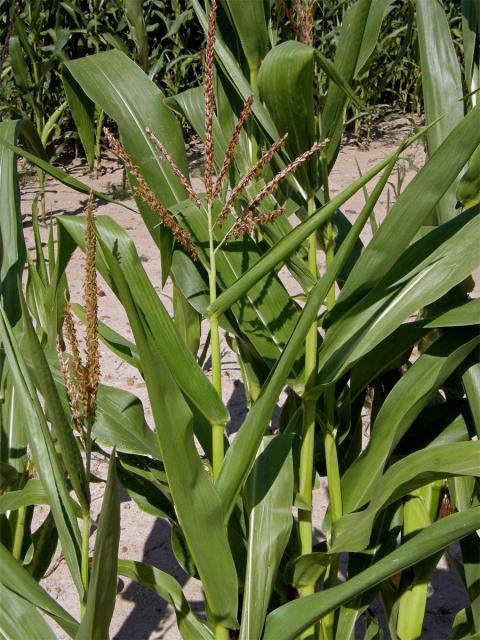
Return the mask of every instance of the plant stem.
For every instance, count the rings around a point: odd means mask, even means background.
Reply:
[[[85,612],[87,603],[89,584],[89,544],[90,522],[90,512],[89,509],[83,512],[83,525],[82,538],[81,561],[81,577],[84,590],[84,596],[80,604],[81,614],[82,619]],[[93,424],[93,420],[88,418],[85,433],[85,452],[86,458],[85,462],[86,480],[88,486],[90,479],[91,453],[91,431]]]
[[[305,397],[303,403],[303,433],[300,454],[300,468],[299,489],[301,497],[310,509],[299,509],[298,517],[299,521],[300,555],[312,553],[312,498],[313,464],[315,425],[315,418],[316,400],[308,397],[308,390],[315,385],[317,356],[317,323],[315,320],[311,326],[306,337],[305,356]],[[314,232],[309,238],[308,264],[310,272],[315,280],[317,277],[316,246],[316,236]],[[305,586],[300,589],[300,595],[305,596],[314,593],[314,584]],[[312,215],[314,207],[314,199],[311,195],[308,200],[308,216]],[[302,637],[308,637],[313,632],[309,628]]]
[[[251,153],[251,163],[252,165],[257,161],[258,157],[258,141],[256,135],[256,130],[255,123],[252,118],[250,133]],[[256,94],[258,89],[258,68],[250,68],[250,83],[253,93]]]
[[[81,577],[84,590],[84,596],[80,604],[81,610],[81,617],[83,618],[86,608],[89,584],[89,513],[85,512],[83,516],[82,550],[81,555]]]
[[[327,269],[334,257],[334,250],[335,246],[334,241],[334,227],[333,222],[331,219],[326,225],[324,233],[324,241],[326,257],[326,263]],[[327,162],[325,156],[322,154],[320,166],[321,166],[323,192],[324,194],[324,204],[328,203],[330,199],[329,191],[328,172]],[[335,285],[332,285],[327,297],[327,309],[329,310],[335,305]]]
[[[221,355],[218,317],[212,314],[209,318],[210,325],[211,341],[212,369],[212,383],[221,398],[222,394],[221,371]],[[216,256],[214,244],[211,203],[208,203],[207,208],[208,227],[209,237],[209,283],[210,305],[216,300]],[[217,479],[224,457],[224,424],[214,424],[212,427],[212,458],[213,478]]]
[[[335,422],[335,385],[331,384],[326,391],[325,400],[327,423],[324,439],[324,445],[329,495],[329,502],[332,527],[342,515],[342,502],[340,476],[336,443],[336,436],[337,428]],[[326,226],[324,236],[327,270],[334,257],[335,239],[333,222],[329,221]],[[335,612],[333,611],[322,619],[322,640],[333,640],[334,632]],[[327,589],[336,585],[339,567],[339,557],[337,556],[332,559],[323,587]],[[324,203],[329,201],[328,171],[326,160],[323,156],[321,165],[324,196]],[[331,310],[335,303],[335,285],[333,284],[327,295],[327,309]]]
[[[17,517],[15,527],[13,546],[13,550],[12,552],[15,559],[20,562],[24,536],[26,513],[26,507],[20,507],[17,513]]]
[[[220,623],[218,623],[215,628],[215,640],[229,640],[230,636],[229,630]]]

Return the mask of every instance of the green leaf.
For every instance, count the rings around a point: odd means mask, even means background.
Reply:
[[[291,514],[294,488],[294,476],[291,449],[291,436],[281,435],[265,438],[246,484],[244,494],[244,501],[249,517],[248,557],[246,570],[240,640],[253,640],[260,639],[278,568],[289,539],[293,521]]]
[[[101,321],[98,321],[98,332],[100,341],[112,351],[116,355],[132,366],[138,369],[140,368],[140,364],[135,344],[123,336]],[[84,325],[86,321],[85,309],[80,305],[75,303],[71,303],[71,309]]]
[[[173,576],[159,569],[146,564],[129,560],[118,560],[118,574],[131,579],[148,588],[165,600],[174,608],[179,631],[185,640],[213,640],[213,635],[208,627],[197,619],[190,609],[180,586]]]
[[[131,35],[137,49],[137,53],[139,65],[144,71],[148,71],[148,63],[149,47],[148,38],[143,9],[143,4],[142,0],[124,0],[125,17],[128,23]]]
[[[225,513],[229,516],[243,484],[254,461],[256,453],[275,407],[280,393],[284,386],[295,360],[304,348],[305,337],[312,323],[316,320],[318,312],[336,278],[341,271],[363,227],[369,218],[372,208],[377,201],[394,165],[395,158],[392,158],[389,166],[375,188],[361,213],[322,278],[318,281],[310,292],[307,302],[291,336],[281,355],[263,387],[259,396],[226,454],[216,485],[224,503]]]
[[[369,383],[386,371],[402,366],[407,361],[412,347],[433,329],[460,326],[478,325],[480,310],[480,299],[475,299],[443,313],[403,324],[364,356],[354,365],[351,371],[350,395],[351,399],[356,398]]]
[[[54,632],[34,606],[14,592],[0,584],[0,597],[2,604],[0,611],[0,628],[3,639],[10,640],[16,640],[19,638],[28,638],[34,640],[55,640],[56,636]]]
[[[2,569],[0,573],[0,583],[6,588],[16,593],[30,603],[43,611],[55,620],[67,633],[70,637],[74,637],[78,628],[78,624],[73,617],[58,604],[38,583],[13,557],[7,550],[4,545],[0,543],[0,558]]]
[[[387,397],[375,420],[369,445],[362,455],[351,466],[342,477],[342,495],[344,499],[344,509],[346,513],[358,508],[368,501],[381,475],[390,454],[422,409],[427,406],[441,384],[460,364],[466,357],[480,342],[478,332],[473,328],[468,330],[462,329],[452,329],[440,337],[406,372]]]
[[[205,123],[204,119],[205,105],[204,92],[203,87],[195,87],[170,97],[165,100],[166,104],[175,112],[187,120],[203,142],[205,138]],[[220,124],[218,117],[214,114],[213,121],[214,153],[214,162],[218,171],[221,168],[225,152],[228,145],[228,140],[225,136]]]
[[[480,364],[477,363],[468,369],[463,375],[462,380],[470,407],[477,435],[480,439]]]
[[[426,120],[429,124],[442,115],[441,119],[427,134],[428,155],[432,156],[446,138],[462,120],[464,116],[463,96],[461,70],[456,54],[446,13],[440,2],[431,2],[427,0],[416,0],[416,12],[423,96]],[[436,221],[439,225],[455,216],[455,183],[451,181],[445,194],[436,206]]]
[[[269,36],[265,12],[265,6],[264,2],[256,0],[244,0],[240,3],[236,0],[223,0],[223,3],[227,8],[234,26],[236,34],[240,41],[250,70],[257,70],[266,54],[269,47]]]
[[[328,613],[361,593],[403,570],[440,551],[480,527],[480,508],[476,507],[461,513],[457,513],[436,522],[422,531],[388,555],[364,571],[342,584],[317,594],[298,599],[278,608],[267,617],[264,640],[294,640],[299,634]]]
[[[368,61],[375,49],[379,43],[379,38],[382,22],[390,10],[391,6],[395,0],[377,0],[376,2],[372,2],[365,27],[360,51],[358,57],[354,76],[357,77],[360,73],[366,69]]]
[[[180,388],[211,423],[226,423],[230,417],[217,393],[180,336],[172,320],[162,303],[144,269],[133,242],[128,235],[115,221],[108,217],[98,216],[96,220],[96,229],[103,246],[108,247],[108,256],[101,251],[97,251],[97,268],[114,292],[118,295],[117,285],[109,266],[114,255],[116,264],[131,287],[131,292],[149,327],[160,352]],[[60,225],[70,236],[74,243],[84,250],[84,218],[61,217]]]
[[[140,170],[143,176],[159,200],[167,207],[178,201],[184,200],[187,194],[167,162],[161,157],[155,146],[146,133],[146,128],[150,128],[165,146],[184,176],[188,177],[188,167],[181,128],[178,122],[165,103],[163,93],[140,68],[121,51],[112,50],[66,63],[66,67],[88,98],[102,109],[117,124],[123,145],[131,160]],[[169,271],[173,243],[170,231],[157,226],[157,216],[145,202],[138,201],[138,206],[145,223],[154,240],[162,249],[162,276],[164,283]],[[142,100],[138,100],[138,96],[142,96]]]
[[[285,570],[285,578],[288,583],[298,588],[309,585],[315,585],[325,574],[332,561],[332,556],[320,551],[302,555],[288,563]]]
[[[191,553],[201,578],[210,612],[215,620],[231,628],[236,625],[237,595],[237,577],[223,522],[224,516],[221,501],[197,452],[193,436],[192,413],[171,373],[157,340],[155,340],[145,314],[145,297],[137,295],[135,301],[132,294],[135,283],[125,275],[121,267],[126,263],[117,250],[112,252],[99,235],[99,245],[108,265],[115,287],[127,313],[140,357],[149,395],[163,462],[176,511]],[[172,349],[171,355],[178,359],[179,352]],[[101,229],[97,219],[97,230]]]
[[[158,444],[154,433],[149,427],[145,419],[143,406],[137,396],[121,389],[100,384],[97,399],[97,415],[92,431],[93,435],[101,444],[111,447],[115,446],[118,451],[143,455],[149,455],[158,459],[160,455]]]
[[[0,461],[0,492],[2,493],[17,482],[19,475],[16,469],[11,465],[5,462]]]
[[[142,510],[154,516],[167,519],[172,523],[176,523],[176,516],[172,501],[165,471],[161,463],[145,456],[139,456],[127,454],[118,454],[117,459],[117,471],[119,479],[128,494]]]
[[[458,182],[455,195],[457,200],[459,201],[464,209],[468,208],[477,204],[480,202],[480,144],[473,154],[470,160],[466,171]]]
[[[259,76],[259,85],[260,93],[280,134],[288,133],[286,148],[291,158],[295,158],[311,147],[316,137],[313,88],[314,50],[304,44],[294,41],[288,41],[274,47],[269,53],[263,62]],[[315,164],[312,160],[307,166],[300,167],[296,174],[307,193],[312,193],[316,180]]]
[[[17,279],[21,277],[25,262],[26,254],[25,242],[23,236],[17,169],[17,162],[15,153],[0,143],[0,208],[1,212],[0,221],[0,292],[2,303],[11,324],[15,325],[21,314],[17,285]],[[0,138],[4,138],[13,145],[17,139],[21,121],[0,122]]]
[[[23,507],[39,504],[47,504],[49,503],[47,494],[40,480],[35,479],[29,479],[26,483],[24,487],[20,490],[9,491],[0,496],[0,513],[5,513],[9,511],[15,511]]]
[[[117,587],[117,563],[120,532],[120,502],[115,469],[115,450],[113,450],[110,461],[107,480],[96,535],[88,592],[86,608],[81,624],[76,635],[76,640],[103,640],[109,637],[109,628],[114,609]]]
[[[141,70],[137,65],[124,54],[118,51],[113,50],[67,62],[65,66],[86,95],[117,123],[123,144],[133,163],[138,166],[152,189],[165,206],[169,206],[176,201],[185,199],[186,195],[183,188],[167,163],[159,155],[154,144],[149,138],[145,129],[150,128],[165,145],[179,168],[188,177],[188,171],[184,144],[179,123],[164,103],[164,96],[158,88]],[[142,96],[142,100],[138,101],[138,96]]]
[[[460,544],[462,553],[463,565],[465,577],[465,586],[470,602],[470,611],[473,623],[472,628],[472,632],[480,627],[480,538],[478,532],[474,532],[469,536],[465,537]]]
[[[183,340],[194,356],[196,356],[200,343],[200,337],[201,327],[200,316],[185,297],[179,287],[174,286],[173,293],[174,323]]]
[[[23,317],[24,344],[29,353],[34,368],[36,381],[45,403],[45,409],[52,427],[53,433],[56,439],[70,480],[76,495],[82,507],[84,513],[88,512],[90,500],[90,493],[82,460],[79,447],[70,423],[64,411],[47,361],[35,331],[22,293],[20,293]]]
[[[0,145],[4,146],[8,149],[25,158],[63,184],[81,193],[92,194],[97,198],[104,201],[112,203],[125,208],[136,213],[134,209],[123,202],[107,195],[94,189],[90,186],[71,176],[67,172],[52,165],[41,157],[10,143],[4,138],[0,136]]]
[[[63,68],[62,76],[63,84],[71,113],[81,142],[85,152],[90,171],[92,171],[94,166],[95,152],[95,130],[94,121],[95,111],[93,103],[85,94],[66,68]]]
[[[410,492],[438,479],[454,476],[466,475],[475,476],[478,472],[478,462],[480,454],[480,443],[468,441],[430,447],[413,453],[390,467],[377,482],[367,509],[358,512],[346,514],[335,523],[332,552],[347,551],[361,551],[368,546],[374,522],[380,511]]]
[[[408,248],[395,266],[360,300],[354,305],[345,307],[340,298],[332,315],[336,315],[339,320],[329,327],[319,353],[318,364],[319,371],[318,384],[325,384],[334,380],[391,333],[413,313],[437,300],[454,286],[464,280],[480,264],[480,254],[476,251],[480,238],[480,206],[463,213],[427,234]],[[340,319],[339,314],[344,310]]]
[[[345,284],[339,297],[337,307],[342,303],[348,308],[369,289],[374,286],[402,255],[440,199],[458,175],[480,142],[480,106],[468,114],[449,136],[401,194],[369,244],[357,262]]]
[[[472,93],[476,91],[480,88],[480,58],[479,51],[480,29],[480,9],[478,3],[467,0],[462,0],[462,29],[465,76],[467,89],[467,93]],[[478,94],[471,97],[473,105],[478,103]]]
[[[8,45],[9,49],[9,56],[15,78],[15,81],[19,87],[25,94],[25,99],[36,115],[37,112],[37,104],[36,104],[31,91],[32,85],[32,81],[26,62],[23,51],[21,42],[18,36],[14,35],[10,37]]]
[[[32,383],[27,367],[7,321],[4,310],[0,306],[0,337],[11,372],[14,386],[23,410],[23,419],[27,426],[28,441],[30,446],[38,474],[48,496],[48,500],[54,515],[64,556],[79,594],[83,595],[83,587],[80,572],[80,537],[75,513],[72,508],[65,478],[45,417]]]
[[[334,60],[334,66],[339,76],[348,84],[352,82],[362,49],[362,45],[371,6],[373,0],[358,0],[347,9],[344,15],[340,35]],[[322,138],[328,138],[330,142],[327,148],[327,154],[328,166],[332,166],[337,155],[341,139],[343,128],[345,107],[348,101],[348,97],[335,81],[331,80],[329,84],[326,98],[321,117],[321,132]]]

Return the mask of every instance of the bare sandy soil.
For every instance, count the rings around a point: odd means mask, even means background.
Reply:
[[[169,546],[169,525],[141,511],[127,495],[122,493],[120,557],[146,562],[173,574],[183,586],[187,598],[194,612],[203,612],[203,598],[199,582],[187,576],[174,559]],[[170,606],[154,594],[128,580],[121,579],[110,636],[117,640],[180,639],[176,629],[174,616]],[[432,583],[423,637],[438,640],[447,637],[455,613],[466,604],[459,581],[443,559]],[[331,177],[331,191],[335,195],[359,176],[359,170],[365,172],[396,147],[395,140],[406,135],[406,125],[399,125],[387,134],[364,149],[350,143],[343,148]],[[145,268],[167,308],[172,308],[170,282],[162,290],[158,250],[143,225],[141,218],[118,205],[98,203],[97,215],[110,215],[132,236]],[[102,383],[130,390],[143,401],[147,421],[151,421],[151,413],[144,383],[139,373],[102,346]],[[246,412],[239,368],[232,353],[223,341],[223,395],[232,415],[232,421],[240,425]],[[47,180],[47,212],[53,216],[84,213],[87,198],[52,180]],[[65,563],[58,557],[58,566],[43,583],[44,587],[76,617],[79,613],[78,601]],[[121,334],[131,337],[126,317],[119,303],[104,282],[100,282],[99,318]],[[114,159],[104,162],[105,173],[96,180],[89,177],[81,163],[73,163],[69,168],[72,174],[104,192],[121,183],[122,170]],[[416,146],[407,152],[397,173],[393,175],[390,190],[390,201],[395,200],[395,191],[412,179],[424,159],[422,146]],[[72,301],[82,302],[83,258],[78,252],[67,269]],[[320,528],[327,502],[325,489],[321,488],[315,495],[315,525]],[[35,190],[35,183],[27,183],[22,190],[22,210],[28,222]],[[345,205],[344,211],[352,222],[365,202],[361,191]],[[388,202],[384,194],[375,211],[378,220],[384,217]],[[103,485],[94,485],[94,509],[100,509]],[[98,458],[94,469],[102,478],[106,475],[106,464]],[[33,251],[33,236],[31,228],[26,224],[27,246]],[[284,283],[292,293],[297,290],[288,276]],[[372,233],[367,227],[363,240],[368,242]],[[201,188],[199,178],[193,178],[194,187]],[[58,629],[58,638],[64,637]]]

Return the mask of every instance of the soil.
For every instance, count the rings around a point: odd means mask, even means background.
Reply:
[[[146,562],[170,573],[179,581],[194,612],[203,613],[204,603],[200,583],[183,572],[170,550],[170,528],[168,524],[141,511],[126,494],[122,492],[120,557]],[[179,638],[172,609],[167,603],[146,589],[123,578],[119,580],[116,606],[111,626],[111,637],[117,640],[175,640]],[[331,193],[335,195],[366,171],[395,149],[398,140],[408,133],[409,123],[398,122],[378,139],[363,147],[350,143],[343,147],[331,176]],[[467,604],[460,582],[444,558],[432,580],[423,637],[438,640],[448,637],[455,613]],[[170,282],[162,289],[158,251],[145,228],[140,217],[117,204],[97,203],[97,215],[110,215],[131,235],[146,271],[167,308],[172,309],[172,291]],[[146,418],[151,424],[151,412],[144,382],[138,372],[102,346],[101,353],[102,383],[126,389],[137,395],[144,405]],[[234,425],[240,425],[247,412],[239,368],[226,343],[222,340],[223,362],[223,398],[230,410]],[[419,144],[407,151],[397,172],[392,178],[388,193],[383,195],[374,211],[378,221],[384,217],[389,203],[394,201],[397,193],[410,181],[424,161],[423,148]],[[49,178],[46,187],[47,216],[76,215],[85,212],[87,197],[73,191]],[[74,616],[79,616],[78,600],[65,563],[59,555],[53,569],[42,585]],[[89,176],[83,162],[72,162],[67,169],[71,174],[101,191],[118,194],[122,180],[122,169],[113,158],[106,158],[102,165],[103,174],[95,179]],[[132,338],[123,309],[105,283],[100,280],[99,319],[123,335]],[[83,256],[77,251],[69,265],[68,277],[72,301],[82,303],[83,271]],[[36,192],[36,183],[26,182],[22,189],[22,211],[26,219],[25,230],[28,249],[34,252],[33,233],[29,222],[32,202]],[[315,494],[314,523],[320,529],[327,502],[326,490],[323,486]],[[365,202],[361,191],[344,206],[343,210],[352,222]],[[93,486],[93,509],[99,511],[103,492],[103,484]],[[106,477],[106,463],[99,458],[94,460],[94,473]],[[293,293],[299,290],[286,274],[284,284]],[[363,239],[367,243],[372,233],[367,224]],[[201,189],[201,180],[193,177],[194,188]],[[47,240],[47,228],[42,228],[42,239]],[[59,639],[66,636],[57,628]],[[124,200],[126,204],[134,205],[132,200]],[[198,176],[198,169],[191,173]]]

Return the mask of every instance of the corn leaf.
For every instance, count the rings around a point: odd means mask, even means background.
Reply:
[[[37,383],[45,403],[45,408],[49,419],[71,482],[75,492],[84,512],[88,512],[90,497],[89,487],[87,481],[79,447],[71,426],[64,411],[49,367],[43,350],[33,327],[29,313],[22,292],[20,294],[23,316],[24,344],[29,353],[34,370]]]
[[[318,384],[325,384],[339,377],[348,368],[390,334],[413,313],[438,299],[471,274],[480,262],[480,254],[476,251],[480,238],[480,205],[465,212],[427,234],[407,249],[401,259],[365,297],[349,308],[344,307],[339,299],[337,306],[343,310],[342,318],[328,329],[319,356],[318,364],[319,370]]]
[[[361,551],[369,545],[370,537],[374,522],[380,511],[400,498],[434,480],[441,479],[451,476],[464,475],[475,476],[478,472],[478,462],[480,454],[480,443],[469,441],[430,447],[413,453],[390,467],[378,481],[367,509],[354,513],[349,513],[338,520],[334,528],[334,539],[332,547],[333,552],[348,551]]]
[[[450,185],[456,178],[480,142],[480,106],[469,113],[447,138],[398,198],[366,249],[360,257],[346,282],[338,299],[337,308],[341,309],[340,303],[344,303],[346,308],[353,305],[355,300],[376,284],[405,251],[422,225]],[[332,322],[336,310],[332,314]]]
[[[24,487],[20,490],[7,491],[0,496],[0,513],[4,513],[10,511],[15,511],[23,507],[38,504],[49,504],[48,497],[40,480],[36,479],[31,479],[26,482]]]
[[[74,177],[64,170],[54,166],[40,156],[38,152],[32,153],[24,149],[14,145],[0,135],[0,145],[4,146],[11,151],[13,151],[18,155],[28,160],[34,165],[41,169],[63,184],[81,193],[92,194],[101,200],[121,206],[131,211],[136,212],[133,208],[122,202],[94,189],[90,186]]]
[[[67,632],[70,637],[74,637],[78,628],[78,624],[73,617],[58,604],[18,562],[8,551],[3,544],[0,543],[0,557],[2,569],[0,573],[0,583],[6,588],[14,592],[36,607],[44,612],[54,620]]]
[[[477,435],[480,439],[480,364],[477,363],[469,368],[462,376],[462,380],[470,408]]]
[[[240,640],[260,640],[278,568],[289,539],[293,522],[292,509],[294,486],[294,476],[291,449],[291,436],[281,435],[276,437],[266,437],[246,484],[244,492],[244,500],[249,517],[248,557],[245,581]]]
[[[213,634],[206,625],[198,620],[191,610],[180,586],[176,579],[169,574],[155,567],[139,562],[127,560],[118,560],[118,574],[131,579],[148,588],[169,603],[175,611],[178,628],[184,640],[213,640]]]
[[[240,3],[235,0],[221,0],[226,7],[234,26],[236,34],[240,41],[250,70],[257,70],[259,67],[269,48],[269,36],[266,17],[265,13],[266,7],[264,3],[257,0],[244,0]]]
[[[145,301],[143,296],[133,298],[133,280],[125,276],[122,270],[125,260],[120,258],[115,237],[110,238],[113,242],[112,248],[103,242],[103,235],[98,242],[107,261],[116,290],[127,313],[140,356],[152,408],[158,439],[171,493],[182,529],[202,582],[210,611],[214,619],[230,627],[236,627],[237,593],[237,576],[223,523],[224,515],[220,499],[197,452],[193,436],[192,413],[172,375],[147,320],[143,305]],[[101,231],[97,220],[97,231]]]
[[[134,244],[125,231],[109,217],[98,216],[96,220],[96,226],[104,244],[109,247],[109,252],[121,257],[120,266],[125,277],[132,287],[132,292],[148,323],[157,346],[180,387],[210,422],[227,422],[228,413],[217,393],[202,371],[196,360],[179,335],[176,328],[156,292],[142,265]],[[70,235],[70,242],[84,249],[84,218],[60,218],[60,226]],[[105,256],[98,251],[97,267],[102,276],[117,294],[112,274],[106,262],[109,256]]]
[[[95,156],[95,129],[94,122],[95,110],[93,102],[89,99],[69,72],[64,67],[62,75],[63,83],[68,103],[78,134],[80,140],[84,149],[90,171],[93,171]]]
[[[2,213],[0,217],[0,292],[2,303],[11,324],[15,325],[21,314],[17,285],[17,279],[21,276],[26,258],[25,242],[23,238],[17,170],[17,162],[15,153],[4,145],[0,144],[0,209]],[[0,138],[4,138],[12,144],[16,144],[20,121],[0,122]]]
[[[480,342],[477,330],[472,329],[451,329],[430,346],[402,377],[387,397],[376,418],[369,445],[363,454],[351,465],[342,478],[342,493],[344,497],[344,512],[347,513],[359,508],[369,500],[393,449],[407,431],[415,418],[434,396],[438,388]]]
[[[85,612],[80,626],[76,635],[76,640],[103,640],[109,637],[109,628],[114,609],[117,587],[117,563],[120,532],[120,502],[115,469],[115,448],[110,460],[106,485],[97,529]]]
[[[55,640],[56,636],[44,619],[34,606],[13,591],[0,584],[0,597],[2,604],[0,611],[0,628],[2,636],[6,640],[16,640],[19,638],[28,638],[34,640]]]
[[[293,640],[299,634],[328,613],[361,593],[403,570],[447,547],[480,527],[480,508],[476,507],[465,512],[453,514],[434,523],[403,544],[397,549],[364,571],[342,584],[317,594],[295,600],[278,608],[267,617],[264,640]]]
[[[372,0],[358,0],[346,10],[343,18],[341,30],[333,65],[341,78],[350,86],[353,79],[362,49],[365,31],[372,3]],[[321,116],[321,132],[322,138],[328,138],[330,142],[327,148],[328,166],[332,166],[338,153],[344,122],[344,113],[348,98],[343,89],[332,79],[329,84],[327,94]]]
[[[71,506],[65,477],[42,409],[30,378],[28,370],[18,345],[9,326],[4,311],[0,307],[0,337],[12,375],[13,383],[23,409],[23,418],[27,426],[27,435],[38,473],[47,494],[56,523],[63,552],[74,582],[79,594],[83,596],[83,588],[80,572],[80,537],[75,514]]]
[[[427,134],[427,144],[429,157],[433,154],[456,126],[462,121],[464,114],[461,68],[456,55],[445,10],[439,2],[430,2],[430,0],[416,0],[416,12],[422,80],[423,99],[427,123],[433,122],[438,116],[444,116]],[[436,206],[436,223],[440,224],[452,218],[455,214],[455,182],[451,181],[445,194]]]

